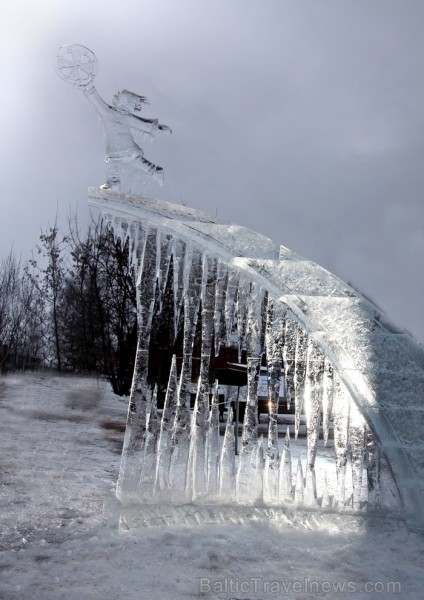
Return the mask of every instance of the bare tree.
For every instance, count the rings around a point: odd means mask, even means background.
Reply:
[[[44,305],[43,298],[39,293],[37,287],[33,285],[33,277],[30,272],[28,264],[23,266],[12,250],[7,257],[1,260],[0,265],[0,364],[2,368],[7,362],[9,367],[20,368],[35,366],[41,359],[41,347],[42,329],[44,317]]]
[[[70,223],[68,238],[71,258],[69,270],[66,277],[64,297],[67,317],[63,327],[65,353],[67,364],[72,364],[80,369],[98,371],[108,376],[115,392],[120,395],[129,395],[135,354],[137,332],[136,317],[136,297],[133,273],[129,263],[128,244],[123,247],[120,242],[115,240],[112,231],[104,227],[101,222],[92,222],[85,237],[82,239],[75,221]]]
[[[79,232],[76,218],[70,221],[65,235],[61,233],[56,223],[41,233],[37,260],[33,259],[23,266],[12,253],[0,262],[0,364],[7,360],[14,366],[27,367],[38,361],[58,369],[102,373],[108,377],[116,394],[127,395],[130,391],[137,339],[136,296],[134,274],[130,265],[128,243],[123,245],[114,239],[113,232],[98,222],[92,222],[84,235]]]
[[[56,221],[54,225],[40,235],[41,245],[37,246],[37,250],[42,259],[41,266],[33,259],[32,264],[33,268],[38,271],[38,277],[33,280],[39,292],[43,294],[47,317],[44,329],[45,343],[45,361],[51,366],[56,366],[58,370],[62,370],[62,332],[63,312],[66,307],[64,300],[64,287],[67,268],[66,261],[66,253],[68,241],[66,236],[61,236]]]

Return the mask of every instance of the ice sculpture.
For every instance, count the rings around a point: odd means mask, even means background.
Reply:
[[[145,516],[146,506],[195,504],[200,508],[227,505],[282,507],[301,506],[322,510],[381,511],[404,515],[411,529],[424,530],[424,516],[421,499],[424,488],[424,449],[423,432],[424,354],[408,335],[392,326],[373,305],[329,272],[246,228],[229,224],[187,207],[133,195],[89,188],[90,204],[102,209],[103,216],[120,240],[130,240],[131,260],[137,277],[139,333],[137,358],[117,493],[125,508],[141,502]],[[239,435],[230,406],[224,423],[219,423],[217,410],[219,382],[214,382],[210,366],[214,356],[227,346],[233,346],[247,373],[246,410],[240,441],[240,454],[235,456],[235,435]],[[173,332],[176,357],[172,361],[162,414],[152,404],[152,385],[148,359],[155,342],[150,337],[152,324],[164,318]],[[267,425],[258,421],[258,379],[260,366],[265,364],[269,382],[269,416]],[[279,403],[290,407],[293,420],[282,424]],[[280,376],[285,378],[285,400],[279,398]],[[122,519],[132,522],[123,507]],[[195,366],[200,377],[194,378]]]
[[[142,173],[149,174],[159,185],[163,185],[163,169],[149,161],[145,157],[139,141],[139,134],[152,136],[157,132],[171,132],[168,127],[159,123],[157,119],[144,118],[139,114],[144,106],[148,103],[146,98],[126,90],[118,91],[110,105],[103,100],[97,91],[93,83],[97,73],[98,62],[93,52],[84,46],[73,44],[60,47],[57,53],[57,61],[56,70],[60,77],[67,82],[81,89],[89,102],[94,106],[103,125],[106,136],[106,152],[105,159],[108,166],[107,173],[107,181],[101,188],[116,191],[129,191],[141,194],[143,183]]]
[[[137,129],[149,135],[169,128],[138,115],[146,99],[126,91],[116,94],[113,107],[102,100],[93,86],[98,62],[89,49],[73,45],[59,48],[57,66],[60,77],[83,90],[87,99],[95,105],[104,125],[107,138],[108,181],[101,189],[89,188],[89,198],[123,244],[129,239],[131,265],[136,276],[138,332],[138,344],[117,493],[122,505],[121,520],[130,524],[144,519],[149,507],[183,507],[193,517],[202,506],[216,516],[223,506],[307,507],[314,510],[382,511],[405,517],[411,529],[424,530],[424,352],[409,336],[395,327],[368,301],[329,272],[255,232],[222,221],[194,209],[129,193],[141,191],[134,174],[141,170],[160,178],[163,170],[146,160],[133,132]],[[226,419],[219,423],[220,382],[213,378],[214,356],[231,347],[246,373],[246,405],[238,455],[234,452],[239,436],[238,422],[234,427],[232,406],[228,405]],[[161,323],[167,331],[167,344],[174,349],[174,357],[164,367],[168,378],[164,390],[158,389],[163,380],[152,374],[157,342],[155,336]],[[265,428],[258,415],[258,380],[264,368],[268,383],[268,421]],[[280,398],[280,383],[284,377],[285,398]],[[287,422],[281,422],[280,402],[286,414]]]

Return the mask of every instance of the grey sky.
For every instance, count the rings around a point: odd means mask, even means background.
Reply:
[[[54,68],[57,47],[65,43],[81,43],[94,51],[101,65],[95,86],[106,100],[123,87],[149,97],[145,115],[156,117],[173,129],[173,136],[158,136],[145,147],[145,157],[165,167],[166,186],[149,190],[151,195],[175,202],[183,202],[254,229],[306,256],[358,287],[384,309],[392,321],[424,340],[423,298],[424,294],[424,167],[424,3],[420,0],[123,0],[118,3],[14,0],[0,4],[0,48],[1,216],[0,255],[6,254],[12,245],[26,257],[36,242],[41,228],[54,221],[57,209],[61,221],[76,207],[83,220],[87,215],[86,188],[105,181],[104,144],[101,126],[80,92],[57,78]]]

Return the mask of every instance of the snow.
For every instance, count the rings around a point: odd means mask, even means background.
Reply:
[[[10,375],[0,379],[0,533],[0,598],[9,600],[112,599],[124,597],[129,600],[167,600],[197,598],[236,599],[381,598],[395,597],[421,599],[424,582],[424,537],[408,532],[402,521],[297,510],[276,514],[250,510],[221,509],[225,519],[212,523],[202,523],[202,508],[191,507],[200,516],[190,524],[164,525],[118,530],[102,517],[105,498],[113,505],[112,494],[118,475],[128,401],[114,396],[105,381],[82,377],[37,373],[26,375]]]

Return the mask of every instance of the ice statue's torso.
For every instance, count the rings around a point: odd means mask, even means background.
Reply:
[[[142,150],[134,141],[128,127],[123,125],[117,117],[116,119],[112,119],[104,123],[107,138],[106,151],[106,159],[111,159],[118,158],[122,160],[130,160],[137,155],[142,154]]]
[[[122,160],[129,160],[138,154],[142,154],[142,150],[135,142],[131,133],[131,127],[132,123],[137,117],[127,113],[107,104],[100,96],[94,87],[92,87],[84,91],[85,95],[95,107],[102,120],[106,135],[106,157],[111,159],[118,158]]]

